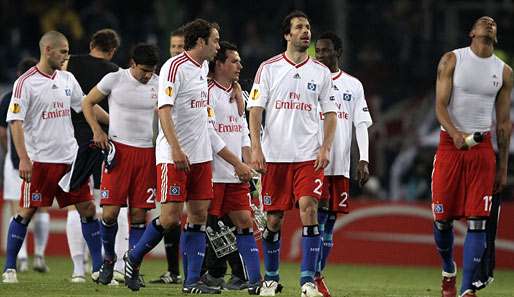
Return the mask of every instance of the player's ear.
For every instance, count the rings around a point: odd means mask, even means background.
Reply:
[[[129,60],[129,63],[131,68],[135,68],[136,66],[136,64],[132,58]]]

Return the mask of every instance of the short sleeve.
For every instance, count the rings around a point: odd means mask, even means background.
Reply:
[[[178,93],[180,89],[180,83],[182,75],[180,70],[184,68],[179,67],[172,73],[170,73],[170,67],[171,63],[167,63],[161,70],[159,76],[158,106],[158,108],[168,105],[174,105]]]
[[[30,97],[30,86],[26,79],[21,81],[18,79],[15,83],[13,87],[13,94],[12,94],[7,114],[7,122],[18,120],[24,121],[29,107]]]
[[[110,95],[111,92],[115,85],[122,70],[118,70],[117,72],[109,73],[104,76],[96,86],[100,93],[101,93],[106,96]]]
[[[321,86],[319,98],[318,98],[321,108],[322,113],[337,112],[337,107],[335,103],[335,96],[333,93],[333,84],[331,75],[329,70],[327,68],[323,73],[324,78]]]
[[[71,79],[72,89],[70,105],[73,110],[78,113],[82,112],[81,104],[84,94],[78,82],[72,74]]]
[[[262,64],[259,68],[255,77],[253,86],[249,95],[248,108],[249,109],[253,107],[259,107],[266,108],[267,103],[269,99],[270,90],[269,86],[270,86],[269,82],[270,78],[269,71],[269,66]]]
[[[352,117],[354,122],[354,126],[358,126],[361,123],[366,123],[367,127],[370,127],[372,124],[372,120],[367,103],[365,99],[363,87],[361,83],[359,83],[357,89],[357,93],[356,104],[355,108],[353,112],[354,113]]]

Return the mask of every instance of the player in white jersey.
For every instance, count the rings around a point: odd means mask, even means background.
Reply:
[[[365,100],[363,87],[360,81],[346,73],[339,68],[340,59],[342,55],[342,40],[332,32],[327,32],[322,34],[315,43],[316,59],[328,67],[332,74],[334,96],[337,107],[337,119],[338,123],[330,156],[330,163],[325,169],[324,187],[319,206],[318,217],[322,242],[315,281],[324,297],[331,296],[321,273],[325,266],[326,260],[333,245],[332,238],[333,229],[338,213],[348,213],[349,209],[350,148],[352,141],[352,128],[355,127],[357,143],[359,150],[359,162],[357,168],[358,182],[361,187],[369,178],[368,162],[368,128],[373,123]],[[323,129],[321,120],[319,127]],[[320,114],[321,119],[324,117]]]
[[[250,209],[249,186],[248,182],[241,182],[235,172],[234,167],[219,156],[214,154],[213,161],[213,188],[214,196],[209,209],[209,215],[214,217],[216,221],[227,214],[236,228],[236,241],[238,250],[243,260],[248,276],[248,292],[252,295],[259,295],[261,276],[258,250],[253,233],[253,222]],[[233,83],[239,79],[239,74],[242,68],[241,61],[236,46],[223,40],[215,59],[209,64],[212,72],[212,80],[209,84],[209,91],[208,96],[211,121],[217,133],[227,145],[228,149],[234,153],[238,158],[243,159],[246,163],[250,163],[250,145],[249,132],[245,117],[239,114],[238,103],[231,100]],[[207,264],[208,273],[216,268]]]
[[[87,184],[72,192],[66,193],[59,188],[58,183],[68,170],[75,157],[78,147],[75,139],[71,119],[71,108],[78,112],[81,110],[82,90],[72,74],[68,72],[59,70],[68,57],[68,41],[64,35],[53,30],[44,34],[39,43],[41,55],[39,63],[24,74],[15,83],[7,120],[10,124],[17,153],[20,157],[19,172],[23,180],[19,211],[9,225],[7,253],[3,276],[3,282],[17,282],[16,271],[16,257],[26,234],[28,224],[39,207],[51,206],[55,196],[61,208],[74,203],[82,218],[82,231],[93,257],[93,270],[98,271],[102,262],[98,220],[95,217],[95,207]]]
[[[129,246],[133,247],[141,238],[146,221],[146,211],[155,207],[155,152],[153,142],[153,123],[156,116],[155,108],[157,104],[158,76],[154,73],[159,61],[158,50],[155,46],[147,44],[138,44],[132,50],[130,68],[107,74],[90,92],[84,99],[82,103],[84,116],[91,127],[94,134],[93,140],[95,145],[105,150],[109,150],[110,146],[114,146],[115,150],[114,164],[110,167],[106,166],[102,175],[101,188],[101,199],[100,203],[102,207],[101,236],[104,249],[104,261],[99,275],[98,282],[104,284],[110,284],[113,277],[114,264],[117,258],[115,251],[115,240],[118,227],[117,218],[121,207],[128,207],[130,217]],[[107,97],[109,104],[109,132],[107,136],[94,115],[93,107]]]
[[[5,94],[2,98],[0,106],[0,140],[5,152],[4,172],[3,197],[6,202],[6,206],[10,207],[10,215],[15,216],[17,209],[17,205],[19,201],[22,180],[19,176],[18,166],[19,164],[19,159],[15,149],[10,130],[6,121],[7,114],[12,95],[12,91]],[[44,259],[44,253],[48,241],[49,231],[49,214],[46,208],[40,208],[34,217],[34,257],[33,270],[40,272],[47,272],[49,269]],[[26,244],[27,240],[25,240],[18,254],[18,261],[17,266],[18,272],[24,272],[28,270],[28,257]],[[36,65],[38,61],[35,58],[29,57],[24,59],[18,64],[17,71],[17,77],[24,73],[32,67]]]
[[[282,288],[279,284],[279,265],[280,231],[284,212],[296,206],[300,208],[300,216],[303,226],[302,245],[303,249],[300,280],[302,296],[322,296],[314,283],[315,268],[321,242],[317,217],[318,201],[321,196],[323,184],[323,170],[329,162],[329,155],[336,126],[336,107],[332,93],[332,81],[330,71],[326,66],[310,58],[307,53],[311,38],[309,19],[303,12],[295,11],[285,17],[282,26],[283,36],[287,44],[287,51],[262,63],[256,75],[249,102],[252,149],[252,162],[255,169],[263,172],[262,190],[264,209],[267,213],[267,226],[263,234],[263,244],[265,263],[265,281],[261,290],[261,296],[273,296]],[[319,112],[325,116],[323,142],[319,141]],[[266,109],[266,116],[262,144],[260,138],[262,114]]]
[[[238,176],[245,180],[251,178],[251,170],[226,148],[223,142],[216,133],[208,133],[207,100],[208,89],[207,85],[208,61],[214,58],[219,47],[219,39],[218,26],[200,18],[185,25],[185,52],[167,61],[161,69],[159,79],[158,102],[160,126],[156,149],[157,177],[157,198],[161,203],[161,215],[148,225],[142,238],[126,255],[125,282],[131,290],[139,290],[139,266],[144,256],[161,240],[164,231],[180,224],[183,203],[187,201],[187,225],[181,237],[181,244],[186,277],[182,291],[187,294],[208,293],[219,293],[218,289],[211,289],[200,282],[200,272],[205,249],[205,227],[207,212],[212,196],[212,177],[211,162],[212,158],[211,137],[216,152],[235,166]]]
[[[492,18],[485,16],[476,20],[469,34],[471,46],[446,53],[440,60],[437,71],[435,110],[437,118],[441,126],[440,142],[434,160],[434,168],[432,178],[432,210],[434,218],[434,239],[443,264],[441,293],[443,297],[455,297],[457,291],[455,286],[457,270],[453,255],[453,219],[466,218],[468,225],[468,230],[464,241],[462,282],[459,296],[466,297],[476,296],[477,284],[473,282],[478,271],[487,245],[486,232],[493,196],[501,191],[507,182],[507,169],[511,129],[510,114],[511,94],[513,83],[512,69],[494,55],[494,46],[497,42],[497,24]],[[496,161],[492,145],[490,132],[494,110],[496,117],[496,134],[498,149],[498,156]]]
[[[180,226],[176,226],[164,232],[163,240],[167,263],[167,271],[160,276],[157,280],[150,281],[150,283],[177,284],[182,282],[179,270],[179,243],[181,234],[181,230]],[[170,34],[170,46],[169,50],[171,58],[184,52],[184,32],[182,28],[178,28]]]

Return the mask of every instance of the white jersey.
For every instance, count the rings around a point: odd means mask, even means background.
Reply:
[[[208,66],[207,60],[201,65],[195,61],[185,52],[170,59],[162,66],[159,77],[158,106],[160,108],[167,105],[172,105],[172,120],[174,124],[177,137],[182,149],[187,156],[192,164],[205,162],[212,160],[211,144],[208,132],[208,116],[207,112],[208,100],[208,86],[207,82]],[[156,148],[156,160],[157,164],[164,163],[173,163],[171,157],[171,148],[163,133],[162,128],[160,128]]]
[[[342,175],[349,178],[350,162],[350,151],[352,139],[352,122],[354,127],[364,122],[368,127],[372,125],[372,120],[367,105],[364,94],[363,86],[359,80],[349,75],[341,70],[333,74],[333,88],[336,105],[338,109],[337,114],[337,125],[331,150],[329,159],[331,163],[324,169],[325,174],[330,176],[337,175]],[[321,135],[323,132],[323,121],[320,121],[320,125]],[[323,120],[323,115],[321,112],[319,117]]]
[[[453,88],[448,107],[449,116],[452,122],[458,130],[466,133],[481,132],[489,131],[491,129],[494,106],[497,94],[503,83],[503,76],[504,62],[494,55],[487,58],[482,58],[473,53],[470,47],[453,50],[456,57],[456,63],[453,78]]]
[[[321,143],[318,138],[319,130],[319,112],[325,113],[337,111],[332,93],[332,81],[329,69],[317,61],[307,58],[303,63],[295,64],[287,58],[284,54],[280,54],[262,63],[256,75],[248,104],[249,108],[254,107],[262,107],[266,110],[265,123],[262,141],[263,152],[267,162],[298,162],[314,160],[318,154]]]
[[[71,107],[77,112],[81,112],[81,101],[83,97],[82,89],[71,72],[56,70],[51,77],[39,71],[37,67],[33,67],[16,80],[7,117],[8,122],[16,120],[23,120],[24,140],[29,158],[33,161],[49,163],[61,163],[70,164],[74,161],[78,148],[71,119]]]
[[[113,140],[129,146],[146,148],[153,147],[153,125],[157,103],[158,77],[154,73],[148,83],[144,84],[135,79],[130,72],[130,69],[121,69],[116,72],[110,73],[103,77],[96,87],[103,94],[108,96],[109,110],[109,137]]]
[[[250,147],[249,131],[245,117],[238,114],[237,102],[230,102],[232,87],[225,88],[214,80],[209,83],[209,105],[211,109],[209,117],[210,117],[215,130],[225,143],[227,148],[233,153],[241,159],[243,147]],[[234,167],[216,154],[214,154],[213,161],[213,182],[218,183],[241,183],[235,172]]]

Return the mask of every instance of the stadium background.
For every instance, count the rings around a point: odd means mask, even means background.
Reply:
[[[163,63],[169,56],[169,34],[180,25],[198,16],[221,24],[221,38],[236,43],[239,47],[244,67],[241,75],[243,86],[248,89],[260,62],[282,50],[280,21],[293,8],[303,9],[311,18],[313,41],[324,30],[333,30],[344,39],[343,69],[362,81],[374,123],[370,130],[370,167],[372,178],[363,190],[354,188],[352,206],[354,212],[340,220],[335,236],[336,248],[330,258],[336,262],[436,265],[438,261],[432,241],[429,204],[432,160],[437,141],[438,129],[433,110],[435,69],[440,56],[450,49],[467,46],[469,42],[467,34],[475,19],[483,15],[491,15],[498,24],[498,38],[497,55],[512,66],[514,50],[514,2],[509,0],[449,1],[424,0],[362,1],[349,0],[317,1],[257,1],[201,0],[189,1],[166,0],[128,1],[100,0],[92,1],[52,0],[0,0],[0,89],[2,93],[10,88],[15,78],[15,66],[22,57],[29,55],[38,56],[37,42],[44,31],[55,29],[64,33],[69,38],[71,54],[88,53],[88,39],[96,29],[108,27],[116,29],[122,37],[122,45],[113,61],[123,67],[128,66],[127,54],[130,47],[137,42],[151,42],[159,45]],[[514,234],[506,228],[514,226],[514,217],[503,215],[500,224],[498,248],[500,266],[514,269]],[[67,248],[64,236],[65,212],[52,210],[51,233],[48,254],[67,254]],[[285,247],[282,257],[297,261],[299,245],[295,243],[298,215],[291,213],[286,228],[290,245]],[[511,155],[508,189],[504,193],[504,214],[514,213],[513,191],[514,186],[513,159]],[[3,211],[0,217],[2,251],[5,243],[5,226],[9,219]],[[461,247],[464,225],[458,227],[457,245]],[[162,254],[162,246],[154,254]],[[514,153],[514,140],[510,150]]]

